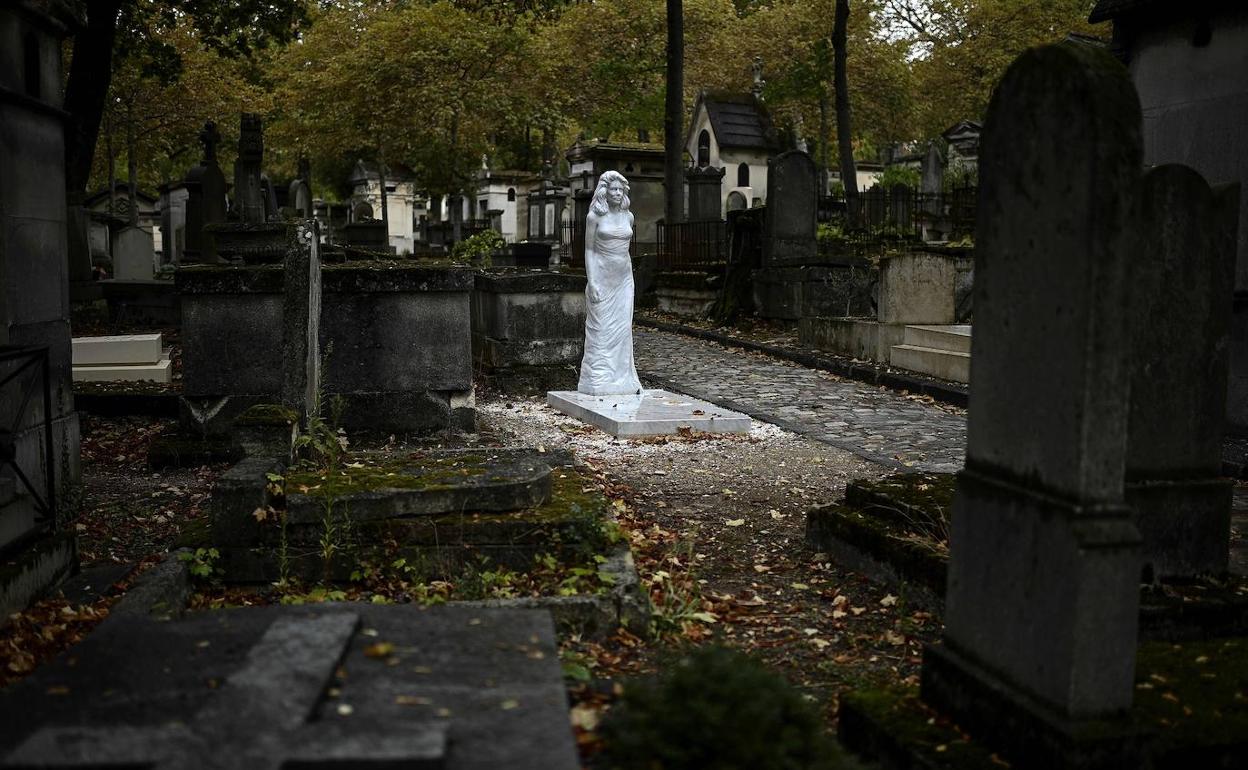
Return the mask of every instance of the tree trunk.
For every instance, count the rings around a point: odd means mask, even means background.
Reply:
[[[129,226],[137,226],[138,222],[137,193],[137,172],[136,145],[134,122],[131,109],[127,109],[126,137],[127,145],[128,200],[129,204]]]
[[[683,146],[683,0],[666,0],[667,22],[666,89],[664,129],[665,162],[664,167],[665,201],[665,222],[670,225],[683,220],[684,203],[682,170]]]
[[[835,108],[840,166],[850,226],[855,229],[859,224],[859,200],[853,151],[851,123],[851,113],[848,90],[847,67],[847,27],[850,10],[848,0],[837,0],[833,33]]]
[[[389,247],[389,236],[388,197],[385,171],[384,152],[379,154],[378,170],[379,174],[380,194],[381,220],[385,234],[385,245]]]
[[[105,134],[107,161],[108,186],[109,194],[107,212],[111,217],[115,212],[116,180],[115,157],[113,142],[113,137],[112,120],[108,117],[105,128]]]
[[[818,144],[819,148],[818,180],[820,197],[826,195],[828,190],[829,153],[828,122],[829,103],[826,85],[821,88],[819,98],[819,119],[820,123]]]
[[[89,5],[86,28],[74,37],[72,58],[63,107],[69,114],[65,134],[66,163],[65,167],[67,191],[70,197],[85,195],[111,80],[113,47],[116,34],[117,17],[123,0],[96,0]]]

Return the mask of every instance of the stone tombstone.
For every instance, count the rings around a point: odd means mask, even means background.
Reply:
[[[763,246],[765,262],[799,263],[811,260],[816,256],[816,230],[818,190],[816,165],[807,153],[792,149],[768,161],[767,198]]]
[[[1139,203],[1139,244],[1132,262],[1133,348],[1125,497],[1135,511],[1144,542],[1145,579],[1182,578],[1227,572],[1232,488],[1230,480],[1219,478],[1227,387],[1232,297],[1239,198],[1238,184],[1213,190],[1197,172],[1185,166],[1167,165],[1151,168],[1144,176]]]
[[[113,263],[113,277],[122,280],[150,280],[154,278],[155,255],[151,231],[132,225],[121,229],[114,235],[112,247]]]
[[[300,159],[299,164],[298,177],[292,181],[289,189],[288,202],[295,212],[296,217],[304,219],[311,219],[314,215],[311,187],[311,172],[309,160],[305,157]]]
[[[319,407],[320,371],[319,339],[322,287],[320,256],[319,229],[315,219],[302,221],[296,228],[288,247],[284,263],[281,400],[283,405],[296,411],[300,416],[301,424],[306,427],[308,418],[316,413]]]
[[[685,169],[685,175],[688,194],[687,217],[688,221],[717,221],[722,219],[722,182],[726,169],[711,167]]]
[[[881,257],[880,267],[878,319],[883,324],[953,324],[955,319],[955,300],[956,264],[954,258],[941,254],[916,251]]]
[[[906,184],[897,184],[888,188],[887,194],[889,205],[888,221],[891,226],[896,229],[898,235],[905,237],[911,235],[912,221],[912,203],[914,195],[913,190]]]
[[[238,147],[238,155],[234,168],[234,212],[240,221],[250,224],[265,222],[265,198],[261,183],[261,168],[263,157],[263,146],[262,123],[259,115],[252,113],[241,113],[240,118],[240,135]]]
[[[928,148],[921,165],[921,181],[920,186],[921,192],[927,195],[937,195],[942,192],[943,186],[944,163],[939,148],[935,142],[929,142]]]
[[[923,698],[1009,756],[1031,756],[1040,767],[1068,766],[1080,723],[1115,717],[1131,706],[1139,608],[1140,536],[1123,496],[1131,354],[1127,273],[1135,199],[1142,159],[1140,104],[1122,66],[1105,50],[1062,43],[1028,50],[1010,66],[991,98],[982,148],[976,258],[975,309],[966,464],[958,478],[951,530],[944,642],[926,650],[922,678]]]
[[[182,260],[182,252],[185,247],[185,239],[187,212],[189,193],[187,186],[181,183],[174,183],[163,186],[161,190],[160,207],[162,242],[161,262],[165,264],[180,264]]]
[[[199,262],[213,263],[217,261],[215,246],[212,237],[204,232],[204,226],[222,223],[226,218],[226,183],[224,175],[217,163],[217,146],[222,138],[213,121],[208,121],[198,135],[205,151],[200,164],[190,170],[183,183],[187,191],[185,219],[185,235],[182,256],[183,261],[190,263]]]
[[[745,197],[741,192],[735,190],[729,193],[727,200],[727,212],[746,210],[745,209],[749,208],[749,203]]]

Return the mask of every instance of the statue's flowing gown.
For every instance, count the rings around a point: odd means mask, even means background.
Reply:
[[[634,284],[629,248],[632,235],[631,218],[626,215],[604,216],[599,222],[588,258],[595,261],[589,268],[602,295],[600,302],[587,301],[587,313],[584,354],[581,366],[578,392],[594,395],[639,394],[641,387],[633,357],[632,323],[634,300]]]

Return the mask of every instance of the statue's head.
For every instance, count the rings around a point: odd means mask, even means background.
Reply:
[[[607,214],[611,205],[618,205],[619,210],[628,211],[630,207],[629,191],[630,187],[626,178],[617,171],[606,171],[599,178],[591,204],[591,211],[599,216]]]

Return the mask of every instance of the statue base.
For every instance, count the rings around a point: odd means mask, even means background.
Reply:
[[[591,395],[573,391],[552,391],[547,393],[547,404],[558,411],[595,426],[612,435],[621,438],[674,434],[687,430],[709,433],[748,433],[751,426],[751,417],[691,397],[656,389],[644,389],[640,395]]]

